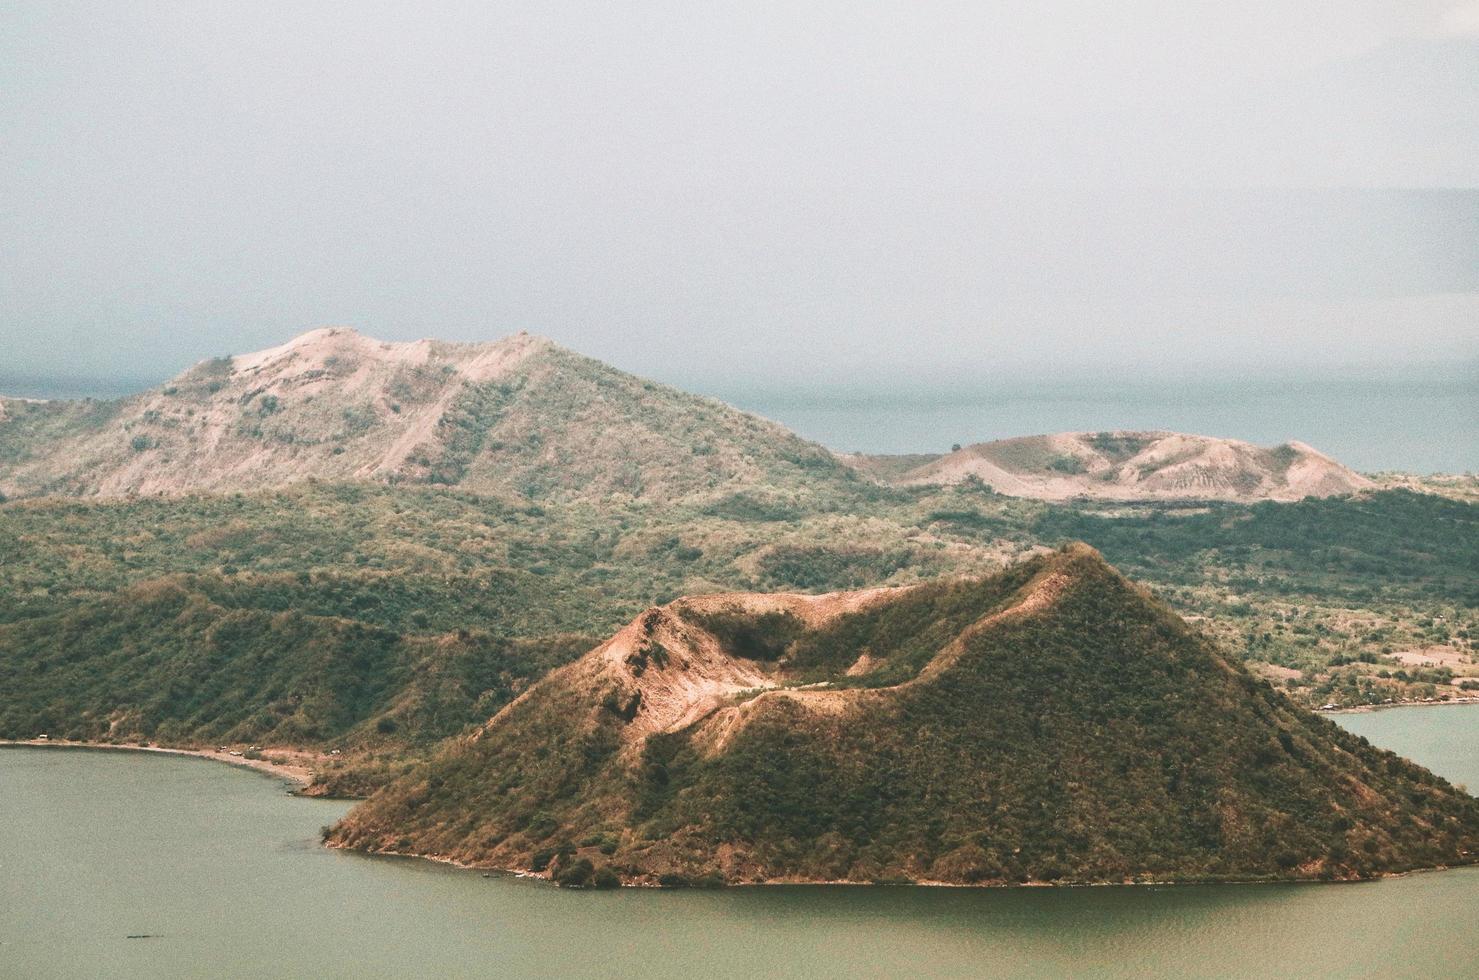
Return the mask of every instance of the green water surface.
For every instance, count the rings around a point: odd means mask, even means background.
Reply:
[[[325,850],[316,844],[319,827],[338,818],[349,804],[291,797],[271,778],[202,760],[135,753],[16,748],[0,751],[0,978],[95,977],[685,977],[1060,976],[1479,977],[1479,867],[1361,884],[981,890],[902,888],[770,887],[701,892],[661,891],[580,892],[409,860],[380,859]],[[1340,723],[1471,787],[1479,786],[1479,704],[1338,716]]]

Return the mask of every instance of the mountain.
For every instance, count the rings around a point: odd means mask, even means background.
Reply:
[[[1374,488],[1377,484],[1300,442],[1265,449],[1243,441],[1169,432],[1117,432],[1065,433],[1017,438],[971,445],[900,471],[872,456],[849,459],[861,472],[904,485],[955,484],[977,479],[1002,494],[1058,501],[1083,497],[1108,500],[1173,500],[1287,501],[1347,494]]]
[[[266,351],[205,361],[163,386],[117,401],[44,401],[0,398],[0,499],[52,495],[108,497],[258,490],[310,480],[448,486],[479,494],[547,500],[639,500],[661,502],[755,490],[770,494],[872,481],[904,485],[949,484],[977,479],[1004,494],[1037,498],[1287,500],[1349,493],[1374,487],[1372,482],[1299,442],[1265,450],[1244,442],[1164,432],[1074,433],[1029,437],[970,446],[942,457],[838,457],[778,425],[720,403],[638,378],[525,333],[484,344],[378,342],[346,328],[325,328]]]
[[[417,854],[479,866],[538,870],[566,884],[899,880],[974,883],[1315,878],[1348,878],[1474,860],[1479,850],[1479,802],[1433,775],[1299,708],[1250,674],[1083,545],[1025,561],[993,577],[822,596],[733,594],[684,599],[649,610],[602,645],[536,684],[480,728],[374,795],[328,833],[331,844],[379,852]]]
[[[829,452],[772,423],[713,401],[636,378],[537,337],[520,334],[485,344],[379,342],[342,327],[312,331],[274,349],[205,361],[163,386],[116,402],[0,400],[0,493],[10,497],[52,494],[95,496],[253,490],[311,479],[445,485],[479,493],[569,499],[620,497],[662,500],[753,484],[777,487],[855,478]]]

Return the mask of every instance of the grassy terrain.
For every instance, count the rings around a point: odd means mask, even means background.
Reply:
[[[462,630],[436,636],[408,635],[349,619],[218,605],[205,595],[167,580],[127,588],[118,596],[69,612],[0,625],[0,642],[9,650],[35,651],[34,658],[7,657],[0,661],[0,688],[27,698],[8,697],[0,705],[0,728],[10,737],[34,730],[76,739],[147,735],[169,743],[192,740],[309,745],[383,741],[390,734],[430,742],[487,716],[543,672],[589,648],[589,637],[554,636],[535,641]]]
[[[775,677],[826,682],[829,689],[766,693],[710,709],[678,727],[646,735],[641,716],[605,695],[609,685],[636,681],[660,691],[651,673],[685,672],[678,659],[617,663],[594,657],[546,679],[476,738],[459,740],[370,799],[332,832],[335,842],[365,849],[442,855],[477,864],[545,870],[567,885],[619,880],[671,883],[773,880],[1013,882],[1342,878],[1470,860],[1479,841],[1479,802],[1434,776],[1294,706],[1083,548],[1033,559],[974,585],[929,585],[807,631],[772,616],[748,632],[732,618],[716,624],[725,647],[770,653],[783,643]],[[888,674],[854,678],[844,670],[862,648],[888,662]]]
[[[0,736],[30,736],[41,730],[178,743],[234,738],[349,747],[409,699],[430,650],[449,650],[465,676],[433,719],[407,713],[377,752],[424,745],[505,702],[521,683],[615,629],[646,607],[683,595],[732,590],[819,592],[990,573],[1017,557],[1073,540],[1087,540],[1299,700],[1316,705],[1459,696],[1462,684],[1479,685],[1473,650],[1479,594],[1479,500],[1471,477],[1411,483],[1453,498],[1400,490],[1284,505],[1053,505],[991,493],[977,480],[946,488],[881,486],[908,458],[843,460],[767,420],[628,374],[526,334],[489,344],[384,344],[343,329],[318,330],[270,352],[203,362],[166,385],[119,401],[0,402],[0,487],[13,497],[49,493],[126,495],[0,501]],[[1119,459],[1139,447],[1101,436],[1091,447]],[[1001,445],[1043,449],[1041,439]],[[373,670],[376,683],[344,675]]]
[[[1479,507],[1459,500],[1399,490],[1350,499],[1307,500],[1291,505],[1261,504],[1248,508],[1217,505],[1186,515],[1155,509],[1111,516],[1065,509],[1046,512],[1034,529],[1047,540],[1086,539],[1132,576],[1154,583],[1181,612],[1196,617],[1205,628],[1248,661],[1283,669],[1268,670],[1306,703],[1364,704],[1455,695],[1465,678],[1479,686],[1474,654],[1479,621]],[[1407,651],[1442,651],[1450,666],[1423,667]]]
[[[872,489],[821,508],[791,497],[780,502],[723,495],[674,512],[637,505],[609,506],[511,504],[458,491],[366,485],[307,485],[259,494],[102,502],[12,501],[0,513],[0,737],[58,736],[192,745],[229,741],[344,750],[320,775],[341,791],[362,788],[359,763],[421,750],[438,739],[485,719],[544,671],[575,657],[646,606],[689,593],[753,586],[834,588],[884,577],[907,582],[943,566],[934,543],[912,541],[918,529],[846,512],[876,506]],[[948,567],[982,571],[993,564],[987,548],[965,554]]]
[[[544,502],[674,501],[694,495],[755,487],[798,493],[841,490],[864,479],[826,450],[779,425],[712,400],[639,378],[539,338],[519,334],[488,344],[384,344],[339,328],[312,332],[269,352],[205,361],[161,387],[112,402],[88,401],[39,403],[0,399],[0,493],[15,498],[45,495],[102,496],[278,488],[310,480],[455,487],[472,493]]]
[[[545,668],[581,652],[562,637],[603,638],[644,608],[682,595],[731,590],[835,590],[991,571],[1021,553],[1079,538],[1092,544],[1245,659],[1269,666],[1269,674],[1307,703],[1356,703],[1451,694],[1473,670],[1479,510],[1474,504],[1402,491],[1286,505],[1119,508],[1041,504],[973,489],[894,490],[861,484],[827,492],[724,491],[669,506],[646,504],[539,504],[429,488],[308,484],[264,493],[114,501],[40,500],[0,504],[0,667],[6,678],[0,737],[75,731],[127,739],[293,741],[334,744],[379,718],[400,693],[393,680],[381,694],[320,695],[348,679],[328,676],[308,682],[294,644],[339,643],[357,629],[404,678],[420,651],[468,634],[543,652],[521,667],[491,653],[448,717],[471,723]],[[233,633],[215,623],[240,624],[259,647],[271,636],[294,682],[202,692],[198,663],[217,664],[210,645]],[[448,733],[456,724],[410,720],[398,731],[409,741]],[[1424,648],[1450,652],[1449,666],[1421,666],[1392,658]],[[330,675],[369,664],[306,658]],[[277,698],[324,706],[310,722]],[[139,651],[156,652],[146,671],[132,659]],[[272,632],[291,613],[296,633]],[[183,619],[161,596],[192,612]]]

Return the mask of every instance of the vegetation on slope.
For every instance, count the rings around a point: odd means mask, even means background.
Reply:
[[[672,500],[702,493],[759,486],[788,491],[851,484],[861,479],[826,450],[773,423],[720,403],[629,375],[540,338],[520,334],[487,344],[381,343],[341,327],[311,332],[272,350],[204,362],[157,389],[114,402],[5,403],[0,412],[0,491],[13,498],[43,494],[128,496],[280,487],[310,479],[452,486],[472,492],[541,501]]]
[[[370,785],[345,781],[366,752],[404,756],[487,716],[525,683],[589,647],[568,637],[605,634],[646,606],[681,594],[747,585],[755,577],[795,588],[788,573],[839,586],[867,575],[863,563],[883,545],[901,581],[935,568],[931,549],[908,543],[905,528],[798,505],[796,523],[706,518],[703,502],[675,515],[641,508],[514,504],[457,491],[354,485],[306,484],[267,493],[98,502],[56,500],[11,502],[0,509],[0,737],[33,737],[36,733],[184,745],[234,741],[345,751],[345,758],[319,771],[341,791]],[[467,682],[445,688],[437,712],[392,713],[393,730],[377,729],[392,705],[415,704],[424,651],[444,649],[449,634],[454,652],[467,644]],[[816,567],[766,560],[776,538],[823,562]],[[367,681],[344,672],[375,674],[369,694],[338,690]],[[379,653],[349,656],[350,637],[361,638]],[[823,541],[842,546],[848,560],[832,563]],[[983,548],[976,567],[990,567]]]
[[[1109,516],[1067,508],[1046,509],[1033,530],[1043,539],[1090,539],[1108,556],[1136,574],[1146,574],[1165,584],[1193,585],[1217,564],[1229,585],[1248,590],[1363,602],[1381,598],[1438,599],[1479,607],[1479,510],[1475,506],[1437,496],[1398,490],[1364,497],[1333,499],[1308,499],[1288,506],[1267,502],[1245,507],[1214,505],[1181,516],[1156,507],[1132,514]]]
[[[487,345],[383,344],[337,328],[312,333],[270,352],[207,361],[157,390],[116,402],[0,402],[0,488],[17,493],[169,493],[169,498],[0,501],[0,624],[68,615],[87,622],[110,616],[152,636],[166,631],[123,613],[147,583],[168,583],[228,613],[299,613],[418,639],[466,629],[506,641],[609,632],[642,608],[680,595],[733,589],[827,591],[991,571],[1016,556],[1072,539],[1088,539],[1308,704],[1455,697],[1479,672],[1474,662],[1476,504],[1402,492],[1258,507],[1052,504],[1002,497],[969,478],[952,487],[886,487],[858,475],[820,448],[764,420],[649,382],[524,334]],[[54,703],[29,666],[57,655],[58,630],[16,629],[6,632],[0,656],[15,665],[7,717],[19,730],[91,725],[56,712],[105,705],[100,695]],[[1147,448],[1142,439],[1094,438],[1078,448],[1123,464]],[[1036,440],[1016,441],[1017,463],[1063,475]],[[77,683],[133,693],[108,659]],[[215,737],[203,726],[139,731],[147,737]],[[106,711],[150,719],[132,693]],[[183,674],[169,679],[187,693],[198,680]],[[228,492],[179,494],[192,487]],[[173,637],[182,650],[198,638]]]
[[[695,670],[712,679],[716,667],[700,653],[715,636],[682,602],[620,634],[635,642],[658,621],[666,644],[691,643],[640,665],[609,644],[540,683],[474,737],[465,737],[355,810],[331,835],[342,846],[442,856],[478,864],[540,869],[579,885],[603,868],[622,880],[670,883],[719,880],[934,880],[965,883],[1347,877],[1472,860],[1479,843],[1479,803],[1425,771],[1295,707],[1087,551],[1079,548],[1028,563],[975,586],[928,586],[886,596],[798,635],[793,621],[769,619],[789,642],[776,660],[737,661],[734,616],[719,631],[737,673],[767,670],[780,688],[712,702],[698,716],[664,705],[681,722],[655,732],[645,699],[630,708],[607,693],[635,683],[639,691],[697,690]],[[870,652],[895,665],[890,684],[875,686],[842,668]],[[788,686],[818,675],[831,679],[824,689]],[[946,623],[948,630],[920,638],[920,623]]]
[[[574,636],[515,639],[466,630],[418,637],[355,621],[300,612],[225,607],[175,581],[159,580],[124,590],[119,596],[72,611],[0,625],[0,691],[0,738],[29,738],[39,733],[74,740],[132,742],[146,739],[170,744],[263,743],[286,746],[338,747],[359,755],[378,749],[422,750],[495,712],[540,675],[589,648],[589,638]]]
[[[1258,664],[1306,704],[1356,705],[1465,695],[1464,683],[1479,687],[1474,653],[1479,621],[1479,506],[1442,497],[1400,490],[1345,499],[1305,500],[1292,505],[1215,506],[1183,515],[1157,508],[1112,515],[1058,508],[1045,511],[1034,529],[1045,541],[1088,540],[1132,574],[1154,583],[1180,611],[1197,616],[1203,627],[1249,662]]]
[[[529,663],[507,665],[510,681],[530,677],[581,652],[550,637],[607,635],[646,607],[683,595],[731,590],[828,590],[917,582],[932,575],[982,574],[1044,543],[1083,538],[1157,589],[1164,599],[1306,703],[1368,703],[1401,698],[1454,696],[1479,673],[1472,661],[1475,504],[1404,492],[1283,505],[1100,509],[1014,500],[967,486],[937,490],[854,489],[810,494],[730,490],[683,505],[532,504],[444,489],[311,483],[262,493],[111,501],[39,500],[0,504],[0,624],[0,669],[6,670],[3,735],[111,731],[117,739],[200,744],[236,731],[247,741],[355,748],[339,740],[380,713],[370,705],[331,725],[235,727],[261,709],[276,719],[278,683],[242,689],[232,725],[197,710],[209,679],[190,669],[191,657],[204,657],[204,629],[130,609],[156,590],[179,590],[220,617],[302,615],[306,622],[343,621],[372,635],[391,634],[396,649],[426,646],[459,629],[506,644]],[[488,680],[448,693],[462,702],[445,715],[474,723],[513,689]],[[375,749],[383,753],[413,750],[456,726],[408,719]],[[141,674],[126,650],[176,650]],[[1424,665],[1412,651],[1447,651],[1445,664]],[[67,659],[76,666],[58,677],[51,666]],[[104,625],[91,639],[77,624]]]
[[[107,425],[119,412],[119,402],[85,399],[74,401],[41,401],[0,397],[0,468],[28,462],[49,453],[58,442],[76,431]]]

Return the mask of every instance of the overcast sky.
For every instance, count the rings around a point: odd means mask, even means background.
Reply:
[[[319,325],[346,324],[383,339],[490,339],[524,328],[637,372],[703,389],[762,379],[935,378],[1352,366],[1373,370],[1479,356],[1479,10],[1476,0],[861,2],[431,4],[0,2],[0,378],[33,375],[159,380],[206,356],[262,348]]]

